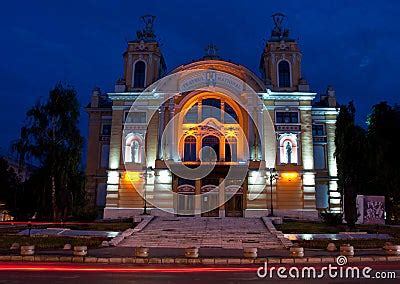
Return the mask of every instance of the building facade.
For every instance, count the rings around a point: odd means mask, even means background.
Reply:
[[[181,66],[167,73],[166,65],[153,29],[154,16],[144,16],[145,29],[137,32],[137,38],[129,42],[124,55],[124,77],[117,81],[114,92],[103,94],[97,87],[93,91],[91,102],[86,109],[89,115],[88,159],[86,172],[87,178],[86,188],[88,195],[102,213],[104,218],[120,218],[142,214],[144,210],[154,215],[175,214],[173,215],[256,217],[268,215],[273,207],[273,215],[313,219],[318,218],[318,211],[339,212],[341,196],[337,188],[337,174],[334,139],[336,118],[338,113],[334,88],[328,87],[326,94],[320,95],[312,91],[301,73],[302,54],[296,41],[290,38],[288,30],[282,28],[283,14],[274,14],[273,19],[275,25],[261,55],[260,65],[261,77],[255,74],[244,66],[223,60],[218,56],[215,45],[208,45],[204,58]],[[212,164],[213,168],[201,176],[185,176],[185,173],[200,171],[202,165]]]

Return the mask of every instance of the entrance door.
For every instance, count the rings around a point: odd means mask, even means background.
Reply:
[[[218,200],[219,198],[218,193],[214,193],[210,194],[203,194],[201,198],[202,198],[202,212],[201,216],[204,217],[219,217],[219,211]]]
[[[225,204],[225,215],[228,217],[243,217],[243,194],[234,194]]]
[[[177,215],[180,216],[194,216],[194,194],[178,194],[177,199]]]

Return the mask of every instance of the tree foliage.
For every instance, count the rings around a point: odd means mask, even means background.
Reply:
[[[397,150],[398,141],[397,136],[400,131],[400,108],[397,106],[391,106],[384,102],[374,105],[371,113],[368,117],[368,128],[365,130],[354,123],[355,111],[354,104],[351,102],[347,105],[341,106],[336,125],[336,136],[335,140],[336,150],[335,154],[338,168],[338,185],[343,197],[343,204],[345,216],[347,223],[352,226],[357,219],[356,206],[356,198],[357,194],[375,195],[385,195],[386,214],[386,221],[398,223],[400,219],[400,151]]]
[[[38,213],[41,218],[65,219],[68,211],[68,207],[71,207],[73,202],[77,205],[84,200],[83,193],[83,173],[80,166],[83,140],[78,127],[79,117],[79,105],[75,90],[70,86],[65,87],[59,83],[50,91],[47,100],[37,102],[27,113],[27,123],[22,129],[20,138],[14,145],[14,149],[20,154],[20,161],[22,164],[26,157],[31,157],[39,163],[39,168],[25,185],[35,192],[39,195]]]
[[[343,198],[343,205],[346,222],[348,223],[350,227],[354,227],[357,220],[356,199],[357,193],[359,193],[365,185],[366,166],[367,156],[367,143],[365,130],[355,124],[355,108],[353,102],[351,102],[347,105],[341,106],[339,116],[338,114],[336,125],[335,142],[336,150],[335,154],[338,168],[338,182],[339,190],[342,194]]]
[[[385,195],[385,200],[387,216],[387,220],[398,222],[400,218],[400,152],[397,148],[399,142],[397,138],[400,132],[400,110],[399,106],[389,106],[386,102],[382,102],[373,106],[372,111],[368,118],[368,131],[367,136],[369,143],[369,164],[371,179],[367,188],[366,186],[366,193],[380,195]]]

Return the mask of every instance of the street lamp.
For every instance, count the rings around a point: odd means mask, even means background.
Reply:
[[[147,182],[148,178],[151,174],[147,172],[152,171],[153,171],[153,168],[151,167],[147,167],[145,170],[145,175],[144,192],[144,203],[143,214],[141,215],[149,215],[149,213],[147,211]]]
[[[272,195],[273,187],[273,181],[278,179],[279,175],[276,172],[275,168],[269,168],[269,172],[270,188],[270,206],[271,210],[269,214],[268,213],[268,217],[272,217],[274,216],[273,211],[273,193]]]

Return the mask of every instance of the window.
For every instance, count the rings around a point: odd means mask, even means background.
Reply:
[[[221,101],[217,99],[210,98],[208,99],[204,99],[202,102],[202,118],[204,119],[212,117],[217,119],[220,120],[221,116],[220,112],[221,106]]]
[[[144,62],[142,61],[137,61],[134,68],[134,80],[133,87],[136,88],[144,88],[145,84],[145,78],[146,66]]]
[[[324,126],[325,125],[319,124],[313,124],[312,128],[313,136],[323,136],[325,135]]]
[[[323,145],[314,145],[314,168],[317,169],[325,169],[326,167],[325,147],[324,145]]]
[[[184,145],[184,161],[196,161],[196,138],[193,136],[189,136],[185,138]]]
[[[105,144],[101,146],[101,151],[100,164],[101,168],[107,168],[109,163],[109,157],[110,145],[107,145]]]
[[[238,119],[237,115],[233,108],[227,103],[225,101],[224,106],[225,110],[224,121],[226,123],[237,123]]]
[[[276,123],[297,123],[299,122],[298,117],[298,112],[276,112]]]
[[[197,102],[196,104],[192,106],[188,112],[186,114],[184,122],[187,123],[197,123],[198,121],[198,107]]]
[[[281,60],[278,65],[279,81],[279,87],[284,88],[290,87],[290,67],[289,63],[285,60]]]
[[[329,198],[328,185],[326,184],[316,184],[316,205],[317,209],[324,209],[328,208],[329,204]]]
[[[237,142],[236,138],[232,137],[230,137],[225,140],[225,161],[230,162],[232,161],[233,162],[237,161]]]
[[[125,122],[130,123],[146,123],[146,112],[126,112],[125,115]]]
[[[218,161],[220,157],[219,156],[219,141],[218,137],[210,135],[205,137],[204,137],[202,141],[202,161]]]
[[[110,135],[111,133],[111,125],[109,124],[103,124],[102,126],[102,130],[101,134],[104,135]]]

